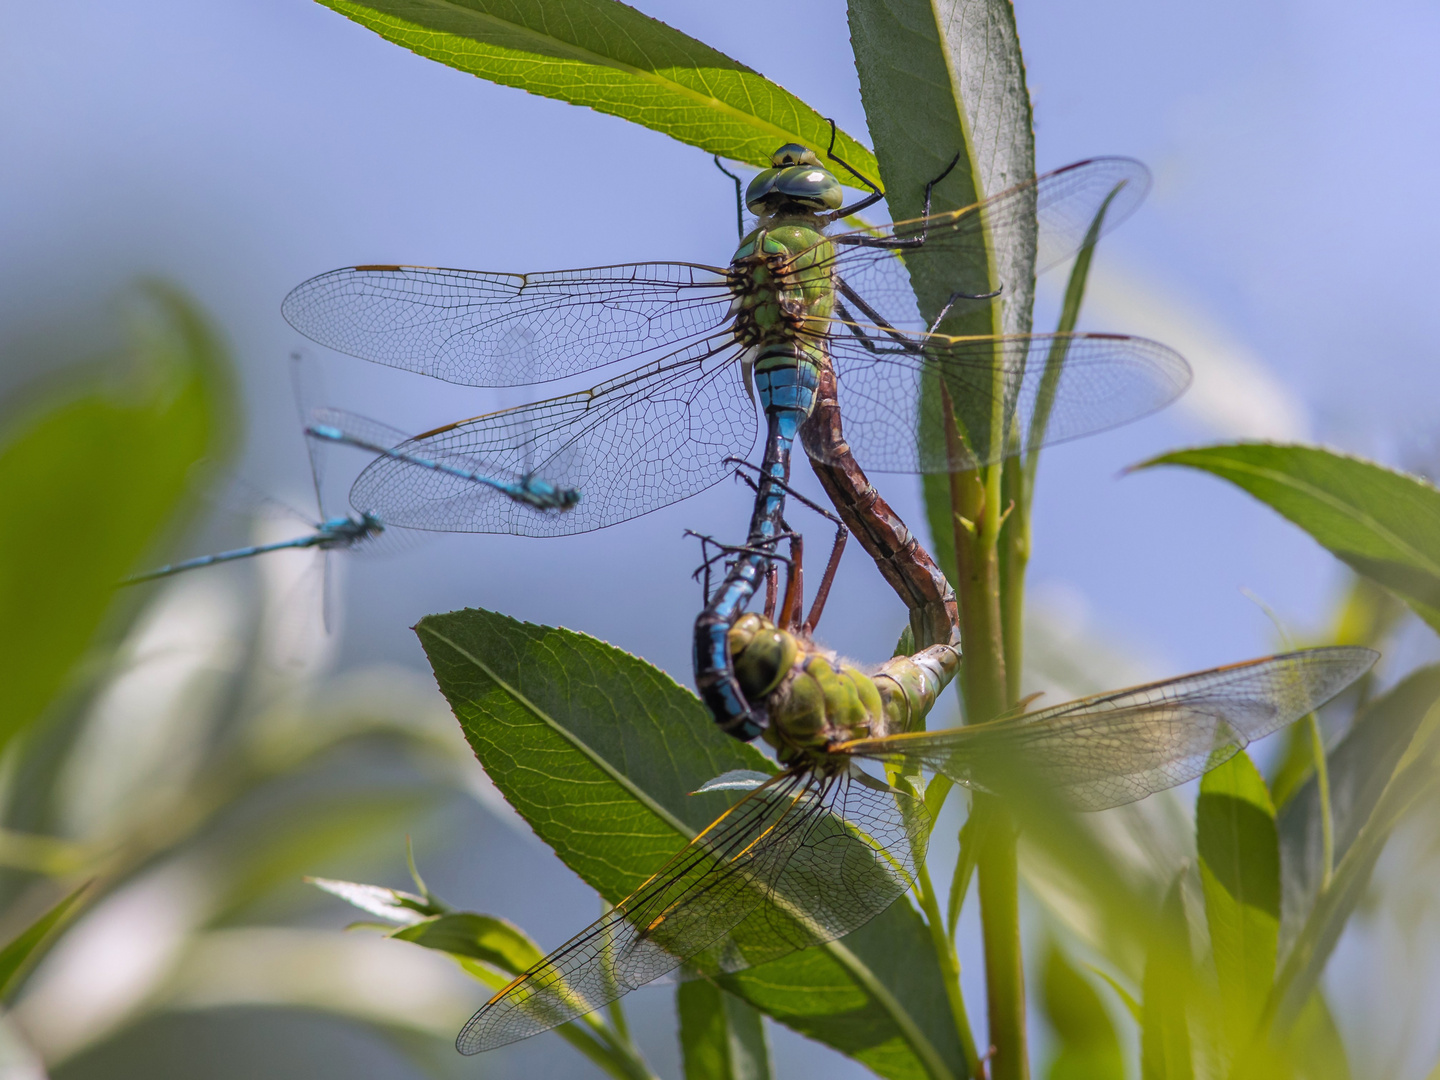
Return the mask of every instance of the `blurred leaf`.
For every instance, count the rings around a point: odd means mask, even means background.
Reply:
[[[1435,700],[1440,699],[1440,665],[1418,670],[1358,714],[1344,738],[1328,753],[1336,863],[1343,859],[1373,811],[1402,756]],[[1285,958],[1313,905],[1324,873],[1318,787],[1313,775],[1278,814],[1283,882],[1280,951]]]
[[[306,882],[342,899],[360,909],[405,926],[413,925],[438,912],[431,911],[423,897],[390,888],[319,877],[305,877]]]
[[[150,316],[133,335],[130,379],[122,388],[106,388],[93,373],[78,392],[66,387],[63,399],[9,423],[0,438],[0,501],[6,508],[0,524],[0,608],[6,615],[0,630],[0,749],[41,714],[96,635],[118,584],[174,525],[176,512],[187,492],[189,471],[199,460],[223,458],[232,449],[232,395],[225,349],[204,315],[177,291],[158,285],[148,289]]]
[[[583,634],[524,623],[490,612],[473,610],[426,617],[416,628],[438,680],[480,761],[504,796],[570,867],[612,904],[624,898],[731,803],[732,793],[686,794],[715,776],[734,769],[773,771],[774,765],[754,748],[720,732],[695,696],[653,666]],[[938,1072],[963,1076],[962,1056],[927,930],[911,906],[899,902],[851,936],[721,980],[721,985],[781,1022],[860,1060],[885,1077],[917,1077]]]
[[[1291,1027],[1316,988],[1335,943],[1363,897],[1375,865],[1393,830],[1420,801],[1435,790],[1440,749],[1440,712],[1433,693],[1437,668],[1423,669],[1370,706],[1340,746],[1344,746],[1376,716],[1385,716],[1393,741],[1378,729],[1373,742],[1356,742],[1353,761],[1331,763],[1331,777],[1337,816],[1335,832],[1337,863],[1329,888],[1319,894],[1296,932],[1276,980],[1268,1008],[1281,1035]],[[1400,743],[1399,761],[1387,777],[1383,769]],[[1289,804],[1299,814],[1310,793],[1306,790]],[[1383,789],[1376,798],[1374,784],[1383,776]],[[1415,733],[1407,742],[1402,739],[1407,728]],[[1342,782],[1347,793],[1343,801],[1339,794]],[[1338,809],[1341,805],[1348,807],[1342,820]],[[1338,772],[1345,772],[1345,779],[1337,784]]]
[[[86,882],[61,899],[0,950],[0,1001],[8,1000],[24,976],[42,956],[62,926],[73,907],[90,886],[92,882]]]
[[[1046,1073],[1048,1080],[1124,1080],[1125,1070],[1119,1040],[1107,1010],[1092,984],[1072,966],[1061,950],[1051,941],[1046,953],[1042,975],[1041,1005],[1055,1037],[1056,1049]]]
[[[1280,908],[1280,873],[1278,840],[1273,808],[1262,777],[1247,754],[1241,752],[1203,777],[1197,802],[1197,844],[1208,928],[1229,1045],[1236,1054],[1249,1046],[1275,974]]]
[[[1093,965],[1088,965],[1090,970],[1110,986],[1137,1024],[1141,1023],[1143,1019],[1143,1011],[1141,1005],[1129,990],[1114,976],[1100,968]]]
[[[1298,1074],[1306,1080],[1351,1080],[1352,1076],[1345,1047],[1325,998],[1319,991],[1313,993],[1298,1018],[1291,1035],[1291,1051]]]
[[[1193,981],[1187,957],[1179,957],[1171,948],[1156,948],[1147,959],[1143,989],[1141,1045],[1141,1080],[1194,1080],[1188,1016]],[[1162,918],[1172,931],[1175,940],[1188,940],[1187,919],[1185,915],[1181,875],[1177,877],[1166,897],[1162,910]]]
[[[431,918],[393,932],[390,936],[458,956],[463,956],[489,964],[513,976],[518,975],[543,958],[544,954],[524,932],[506,920],[474,913],[455,913]]]
[[[760,1014],[749,1005],[706,980],[696,979],[681,984],[676,993],[684,1080],[769,1080],[771,1073],[768,1048]]]
[[[488,80],[621,117],[711,153],[765,169],[778,146],[794,141],[823,152],[830,139],[830,126],[814,109],[755,71],[675,29],[615,0],[318,0],[323,4],[417,54]],[[874,158],[868,150],[842,132],[835,149],[859,169],[875,172]]]
[[[1136,466],[1181,465],[1203,470],[1231,481],[1296,524],[1357,572],[1392,590],[1435,630],[1440,631],[1440,491],[1424,480],[1355,458],[1315,447],[1246,443],[1179,451],[1155,458]]]

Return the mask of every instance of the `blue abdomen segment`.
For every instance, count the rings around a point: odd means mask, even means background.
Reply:
[[[735,677],[728,645],[728,631],[760,586],[771,561],[758,551],[773,543],[781,531],[785,492],[783,485],[789,478],[791,449],[802,424],[815,406],[819,367],[793,344],[767,351],[755,362],[754,383],[767,420],[767,440],[760,481],[746,545],[750,550],[738,556],[725,579],[696,621],[694,644],[696,684],[702,698],[720,727],[746,742],[760,735],[769,721],[762,710],[747,701]]]

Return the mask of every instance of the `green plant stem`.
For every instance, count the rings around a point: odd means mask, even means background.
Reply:
[[[999,539],[1002,522],[1000,465],[951,475],[958,594],[962,620],[964,691],[967,723],[983,722],[1000,714],[1007,706],[1004,637],[1000,606],[1001,589]],[[1028,1080],[1028,1063],[1024,978],[1021,958],[1015,830],[1004,807],[990,796],[976,795],[972,812],[984,816],[987,834],[977,862],[985,958],[990,1044],[993,1055],[991,1076],[996,1080]],[[953,422],[948,422],[947,435],[958,451],[959,435]]]
[[[925,917],[934,949],[942,967],[947,996],[965,1060],[969,1077],[979,1077],[981,1065],[960,987],[960,964],[954,945],[947,933],[944,917],[940,910],[926,864],[922,863],[918,873],[917,897]]]
[[[1007,458],[1002,479],[1002,496],[1006,505],[1006,519],[1002,530],[1000,554],[1002,626],[1006,683],[1006,704],[1011,705],[1020,699],[1023,664],[1024,632],[1025,578],[1031,551],[1030,504],[1035,472],[1028,460],[1022,468],[1018,457]]]
[[[1322,892],[1329,890],[1334,868],[1334,849],[1333,820],[1327,758],[1317,714],[1313,712],[1306,717],[1315,767],[1321,827],[1322,849],[1322,874],[1320,888]]]

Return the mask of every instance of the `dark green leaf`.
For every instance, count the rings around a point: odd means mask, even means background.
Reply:
[[[1055,1053],[1046,1072],[1047,1080],[1123,1080],[1125,1072],[1119,1040],[1109,1015],[1096,989],[1068,960],[1057,946],[1051,943],[1047,951],[1042,974],[1041,1003],[1055,1038]]]
[[[1334,856],[1337,863],[1344,858],[1376,806],[1399,761],[1432,705],[1440,698],[1440,665],[1417,670],[1383,696],[1374,700],[1356,716],[1346,736],[1327,754],[1333,813]],[[1286,956],[1315,902],[1324,872],[1318,788],[1313,775],[1278,814],[1283,876],[1281,955]]]
[[[91,885],[87,882],[65,896],[0,950],[0,1001],[7,1001],[24,976],[44,953],[76,903]]]
[[[229,366],[216,332],[197,309],[173,289],[151,288],[150,317],[135,336],[127,385],[108,388],[93,371],[76,391],[73,373],[48,407],[34,410],[8,424],[0,440],[0,590],[0,686],[0,748],[33,721],[59,691],[73,665],[92,642],[112,601],[116,584],[149,553],[174,519],[187,490],[189,470],[201,459],[223,457],[231,445]]]
[[[734,800],[734,793],[687,794],[719,774],[736,769],[773,771],[774,765],[757,751],[717,730],[697,698],[653,666],[583,634],[518,622],[483,610],[427,617],[416,628],[438,681],[477,755],[504,796],[569,866],[613,904],[630,893]],[[923,924],[910,905],[899,903],[844,940],[725,978],[722,986],[794,1029],[854,1056],[885,1077],[916,1077],[939,1072],[963,1075],[960,1048],[949,1015],[940,971]]]
[[[1143,984],[1141,1047],[1141,1080],[1194,1080],[1188,1017],[1194,981],[1188,968],[1189,957],[1177,956],[1175,949],[1158,944],[1147,960]],[[1161,918],[1170,930],[1172,941],[1189,940],[1184,904],[1182,876],[1175,880],[1164,902]]]
[[[455,955],[467,957],[490,965],[512,976],[520,974],[542,958],[544,954],[522,930],[505,920],[490,916],[472,913],[456,913],[431,918],[395,931],[389,936]]]
[[[1440,492],[1429,482],[1362,460],[1315,447],[1248,443],[1179,451],[1157,457],[1138,466],[1179,465],[1205,470],[1232,482],[1295,523],[1354,570],[1391,590],[1436,630],[1440,630]]]
[[[1228,1040],[1234,1054],[1246,1050],[1260,1017],[1274,977],[1280,914],[1280,873],[1278,840],[1274,812],[1263,778],[1243,751],[1203,777],[1197,805],[1197,846],[1211,945]]]
[[[485,79],[623,118],[723,157],[765,168],[779,145],[794,141],[824,152],[831,130],[819,113],[757,72],[694,39],[616,0],[320,0],[324,5],[420,55]],[[864,171],[876,169],[871,152],[841,132],[835,151]]]
[[[677,994],[677,1009],[685,1080],[769,1080],[771,1073],[768,1049],[760,1014],[746,1003],[705,980],[694,980],[680,984]]]

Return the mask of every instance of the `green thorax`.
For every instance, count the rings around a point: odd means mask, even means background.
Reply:
[[[851,739],[881,736],[916,729],[959,667],[959,653],[948,646],[935,646],[913,656],[896,656],[868,674],[803,638],[781,630],[754,612],[741,617],[728,633],[736,676],[749,700],[763,705],[771,720],[764,737],[775,747],[782,764],[808,757],[822,765],[828,748]]]
[[[761,358],[775,346],[783,347],[774,351],[794,355],[794,343],[813,348],[826,333],[834,307],[833,246],[809,215],[774,218],[744,237],[729,267],[731,287],[735,294],[735,334],[738,341]]]

